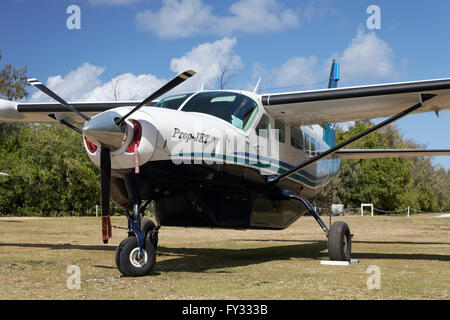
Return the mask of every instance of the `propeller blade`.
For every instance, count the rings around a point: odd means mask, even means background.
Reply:
[[[179,74],[167,83],[162,87],[153,93],[139,104],[123,117],[116,121],[116,123],[119,127],[124,121],[127,118],[136,111],[149,102],[153,101],[159,97],[177,86],[197,73],[191,70],[188,70]]]
[[[112,237],[110,217],[110,199],[111,177],[111,167],[110,150],[106,147],[102,146],[101,150],[100,159],[100,167],[101,189],[101,197],[102,219],[102,239],[105,244],[108,243],[108,239]]]
[[[72,106],[68,104],[65,100],[60,97],[48,88],[38,80],[34,78],[30,78],[29,80],[28,78],[28,83],[41,91],[52,98],[60,103],[73,112],[74,112],[89,122],[90,118],[82,113]]]
[[[68,122],[63,119],[58,119],[55,114],[49,114],[48,116],[54,119],[60,123],[60,124],[64,125],[77,132],[81,134],[82,134],[82,130]]]

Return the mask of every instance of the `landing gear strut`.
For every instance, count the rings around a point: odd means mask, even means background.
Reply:
[[[142,215],[148,203],[148,201],[141,209],[139,201],[135,201],[133,207],[133,212],[130,214],[127,209],[128,219],[128,238],[124,239],[119,245],[116,251],[116,258],[115,256],[116,265],[120,272],[125,276],[136,277],[148,275],[154,268],[156,260],[156,254],[155,250],[158,240],[158,228],[151,220],[145,220],[141,225]]]
[[[328,238],[328,251],[330,260],[339,261],[351,261],[351,241],[352,235],[350,234],[350,230],[348,226],[345,222],[341,221],[334,222],[331,227],[331,229],[329,229],[320,217],[318,213],[308,199],[302,196],[294,194],[288,190],[283,190],[282,193],[283,197],[290,199],[294,199],[300,201],[305,204],[305,205],[318,223],[325,232]]]

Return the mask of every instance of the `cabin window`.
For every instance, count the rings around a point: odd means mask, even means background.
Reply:
[[[263,114],[258,124],[255,129],[257,134],[258,135],[264,137],[269,138],[270,128],[270,121],[267,115],[265,114]]]
[[[279,120],[276,119],[275,122],[275,129],[278,129],[279,139],[278,141],[282,143],[286,142],[285,141],[285,137],[286,133],[285,130],[285,126],[283,122]]]
[[[299,128],[291,127],[291,145],[296,148],[299,149],[303,149],[304,147],[303,133],[302,132]]]
[[[154,105],[154,107],[158,107],[163,108],[177,110],[185,100],[193,94],[194,93],[188,93],[184,94],[181,94],[167,97],[161,100]]]
[[[249,97],[238,93],[222,91],[212,91],[208,92],[201,92],[192,97],[183,108],[182,111],[189,112],[197,112],[211,115],[224,120],[243,130],[247,130],[250,126],[258,110],[258,106],[256,102]]]

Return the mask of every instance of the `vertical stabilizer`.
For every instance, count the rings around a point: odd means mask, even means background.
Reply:
[[[335,123],[327,123],[323,132],[323,138],[326,143],[331,147],[335,146],[336,138],[335,127]],[[337,84],[339,80],[339,63],[334,60],[333,59],[332,63],[329,80],[328,84],[328,88],[337,88]]]

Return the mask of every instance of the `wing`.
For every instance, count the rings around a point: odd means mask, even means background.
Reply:
[[[441,79],[439,80],[431,80],[375,85],[307,91],[289,93],[261,95],[261,100],[267,111],[277,119],[293,125],[304,125],[332,123],[391,116],[400,112],[413,105],[422,102],[422,95],[436,95],[424,102],[422,107],[416,111],[416,113],[433,111],[437,113],[441,110],[450,109],[450,79]]]
[[[36,122],[55,122],[55,116],[50,116],[55,114],[57,118],[66,120],[72,123],[84,123],[85,119],[58,103],[19,103],[0,99],[0,122],[5,121]],[[97,114],[116,107],[134,107],[142,101],[113,101],[111,102],[71,102],[70,104],[87,116],[92,117]],[[145,105],[151,106],[155,104],[155,102],[151,102]]]
[[[414,157],[431,156],[450,155],[450,150],[446,149],[432,150],[408,149],[341,149],[336,152],[335,155],[342,159],[351,159],[355,160],[360,159],[392,158],[405,158]]]

